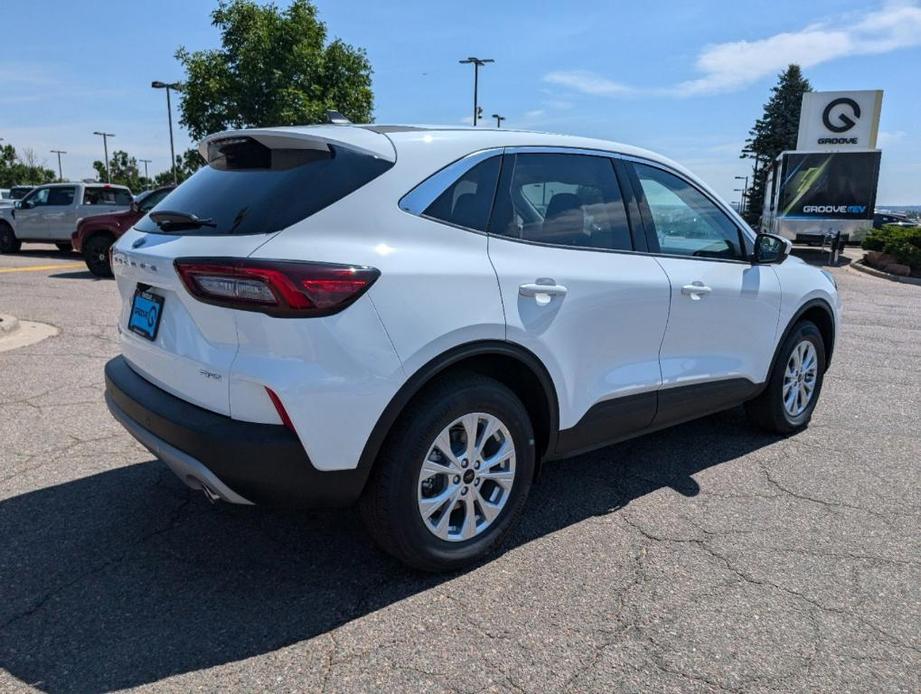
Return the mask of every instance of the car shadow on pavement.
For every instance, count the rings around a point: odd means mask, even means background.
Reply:
[[[118,468],[0,501],[0,666],[20,680],[46,691],[105,691],[153,683],[166,677],[258,656],[313,637],[454,578],[411,572],[373,547],[352,511],[292,512],[208,504],[200,494],[190,492],[158,461]],[[576,458],[547,464],[530,497],[522,521],[501,551],[505,552],[590,517],[614,513],[640,497],[667,486],[689,497],[700,492],[693,475],[777,441],[749,427],[740,410],[734,410]],[[491,558],[479,570],[488,572]]]
[[[50,278],[61,279],[87,279],[97,281],[106,281],[110,278],[99,277],[87,270],[85,271],[75,271],[55,273],[49,275]]]

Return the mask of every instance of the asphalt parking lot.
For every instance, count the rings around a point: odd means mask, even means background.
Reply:
[[[761,434],[736,410],[549,466],[528,502],[524,520],[503,553],[462,575],[428,576],[411,573],[373,548],[351,511],[299,513],[215,505],[188,490],[110,419],[102,399],[102,365],[117,352],[113,319],[117,305],[114,284],[81,270],[78,259],[48,248],[0,258],[0,312],[56,325],[61,334],[0,356],[0,690],[95,691],[129,688],[168,690],[453,691],[921,691],[921,287],[894,284],[841,267],[834,269],[845,303],[845,323],[811,428],[787,440]]]

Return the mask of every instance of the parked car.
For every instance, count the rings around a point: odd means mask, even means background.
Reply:
[[[62,251],[71,251],[71,237],[80,219],[92,215],[127,210],[133,198],[129,189],[125,186],[82,182],[49,184],[36,187],[11,207],[0,208],[0,253],[18,252],[23,242],[53,243]]]
[[[370,533],[383,548],[409,565],[428,570],[455,569],[476,560],[502,540],[521,513],[537,468],[545,461],[576,454],[744,403],[753,420],[769,431],[787,435],[806,427],[816,406],[839,328],[840,303],[833,276],[790,255],[790,242],[772,235],[756,235],[726,203],[683,167],[646,150],[600,140],[504,130],[328,125],[234,131],[211,136],[199,148],[208,163],[115,243],[112,264],[123,307],[118,318],[121,354],[106,365],[106,400],[115,419],[189,485],[230,503],[311,506],[358,505]]]
[[[25,196],[34,187],[30,186],[13,186],[8,189],[0,189],[0,207],[11,206],[18,200]]]
[[[872,227],[878,229],[884,226],[893,226],[914,227],[919,226],[919,222],[910,218],[906,214],[887,212],[875,212]]]
[[[90,272],[99,277],[112,277],[109,259],[109,250],[114,241],[165,198],[176,187],[171,185],[140,193],[134,200],[127,211],[90,216],[79,221],[71,239],[73,250],[82,254]]]

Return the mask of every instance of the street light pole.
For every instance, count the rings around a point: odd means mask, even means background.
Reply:
[[[479,114],[478,105],[478,71],[481,66],[484,66],[489,63],[493,63],[494,59],[482,59],[472,56],[465,59],[459,60],[459,64],[473,64],[474,68],[474,87],[473,110],[473,124],[476,128]]]
[[[61,155],[67,153],[66,151],[56,150],[51,150],[51,152],[57,154],[57,156],[59,167],[59,181],[63,181],[62,167],[61,160]]]
[[[100,136],[103,138],[105,159],[104,164],[104,168],[106,176],[106,183],[111,182],[110,179],[109,162],[107,146],[107,139],[110,137],[114,137],[115,135],[111,133],[102,132],[98,131],[94,131],[94,135]]]
[[[502,127],[501,126],[501,122],[507,119],[503,116],[495,113],[491,116],[496,119],[496,125],[497,129]]]
[[[747,205],[748,177],[749,176],[735,176],[734,178],[737,180],[743,180],[743,188],[741,189],[740,204],[740,211],[745,213]]]
[[[173,181],[174,185],[178,185],[176,166],[176,161],[174,147],[174,142],[172,124],[172,118],[170,94],[171,89],[179,91],[182,86],[180,82],[168,83],[160,81],[152,81],[151,87],[157,89],[166,89],[168,117],[171,154],[171,166],[173,177]]]
[[[139,159],[138,161],[144,163],[145,171],[145,181],[148,189],[151,188],[149,176],[148,171],[148,165],[153,160],[145,159]]]

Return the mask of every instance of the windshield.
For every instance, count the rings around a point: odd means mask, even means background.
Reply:
[[[329,146],[322,149],[269,149],[251,138],[235,138],[209,144],[209,164],[200,169],[154,208],[154,212],[173,212],[209,221],[208,225],[193,227],[184,224],[179,234],[263,234],[278,231],[306,218],[351,193],[389,169],[392,163],[376,157],[344,148]],[[137,230],[154,233],[175,232],[161,227],[148,215],[137,224]]]

